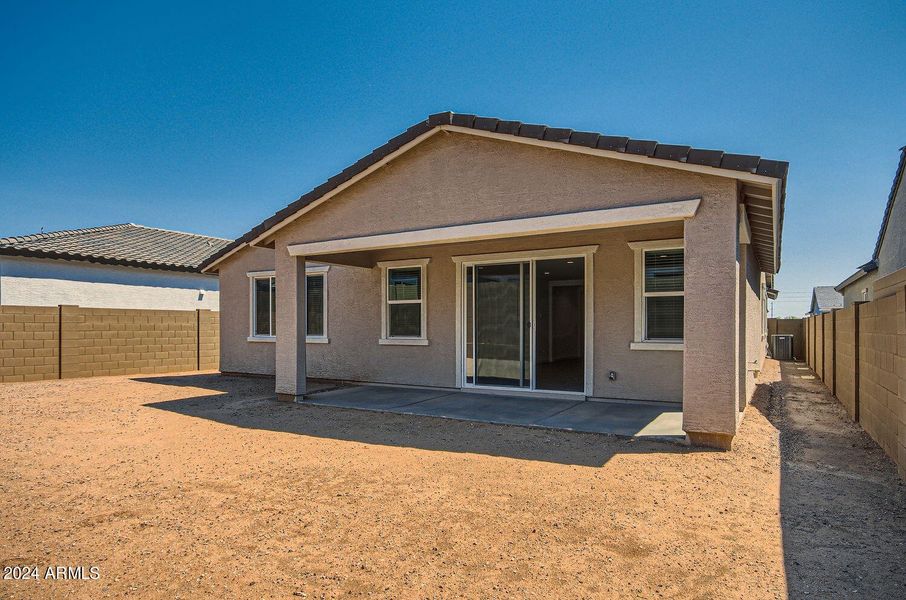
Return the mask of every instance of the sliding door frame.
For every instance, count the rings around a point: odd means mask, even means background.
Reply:
[[[593,396],[594,382],[593,378],[594,370],[594,272],[593,257],[599,245],[459,256],[452,257],[456,269],[455,305],[456,359],[456,381],[458,387],[476,391],[523,393],[545,395]],[[530,387],[481,386],[474,383],[477,369],[473,375],[473,383],[467,383],[465,370],[466,308],[472,298],[465,298],[465,271],[467,267],[485,264],[514,263],[529,262],[531,299],[531,338]],[[584,258],[584,292],[585,296],[584,319],[584,391],[579,392],[536,389],[535,357],[536,353],[536,295],[535,288],[537,260],[562,259],[568,258]],[[473,291],[475,287],[477,268],[473,273]]]

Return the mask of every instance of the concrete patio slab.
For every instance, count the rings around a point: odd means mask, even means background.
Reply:
[[[579,402],[571,401],[505,396],[459,392],[455,392],[448,395],[404,407],[395,412],[417,415],[442,417],[500,424],[535,425],[550,417],[576,406]]]
[[[506,396],[454,391],[364,385],[314,393],[302,402],[308,404],[422,416],[428,416],[497,424],[513,425],[676,441],[686,439],[682,428],[682,412],[676,407],[648,403],[576,401],[518,396]]]
[[[608,432],[619,435],[639,437],[659,437],[684,439],[685,435],[682,429],[682,410],[652,404],[638,403],[588,401],[582,402],[570,409],[541,421],[540,425],[585,432],[600,432],[602,423],[606,424]]]
[[[368,386],[361,386],[341,388],[319,393],[311,392],[311,397],[307,396],[303,403],[370,410],[386,411],[398,408],[455,393],[448,390],[432,390],[413,388],[377,386]]]

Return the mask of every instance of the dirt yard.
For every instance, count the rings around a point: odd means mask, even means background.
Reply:
[[[855,426],[844,422],[843,412],[802,367],[792,363],[769,363],[755,405],[749,407],[733,453],[700,451],[670,444],[277,403],[271,400],[272,381],[203,374],[141,378],[119,377],[0,385],[0,562],[5,566],[66,566],[99,567],[97,581],[0,581],[0,597],[276,597],[446,597],[881,598],[906,598],[906,488],[880,450]]]

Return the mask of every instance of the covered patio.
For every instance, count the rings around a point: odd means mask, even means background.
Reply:
[[[362,385],[309,393],[300,403],[341,408],[453,419],[467,421],[603,434],[678,442],[684,441],[681,406],[666,403],[644,402],[569,400],[511,395],[496,395],[444,389],[427,389],[392,386]]]

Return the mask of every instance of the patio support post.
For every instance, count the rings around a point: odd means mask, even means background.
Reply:
[[[736,432],[739,415],[740,370],[739,349],[739,246],[737,220],[737,205],[734,198],[724,198],[722,193],[705,198],[697,214],[685,222],[684,233],[685,260],[683,398],[683,428],[692,444],[729,450]]]
[[[305,257],[290,256],[284,247],[278,246],[275,251],[276,303],[276,393],[279,400],[293,401],[302,398],[306,391],[306,290]]]

